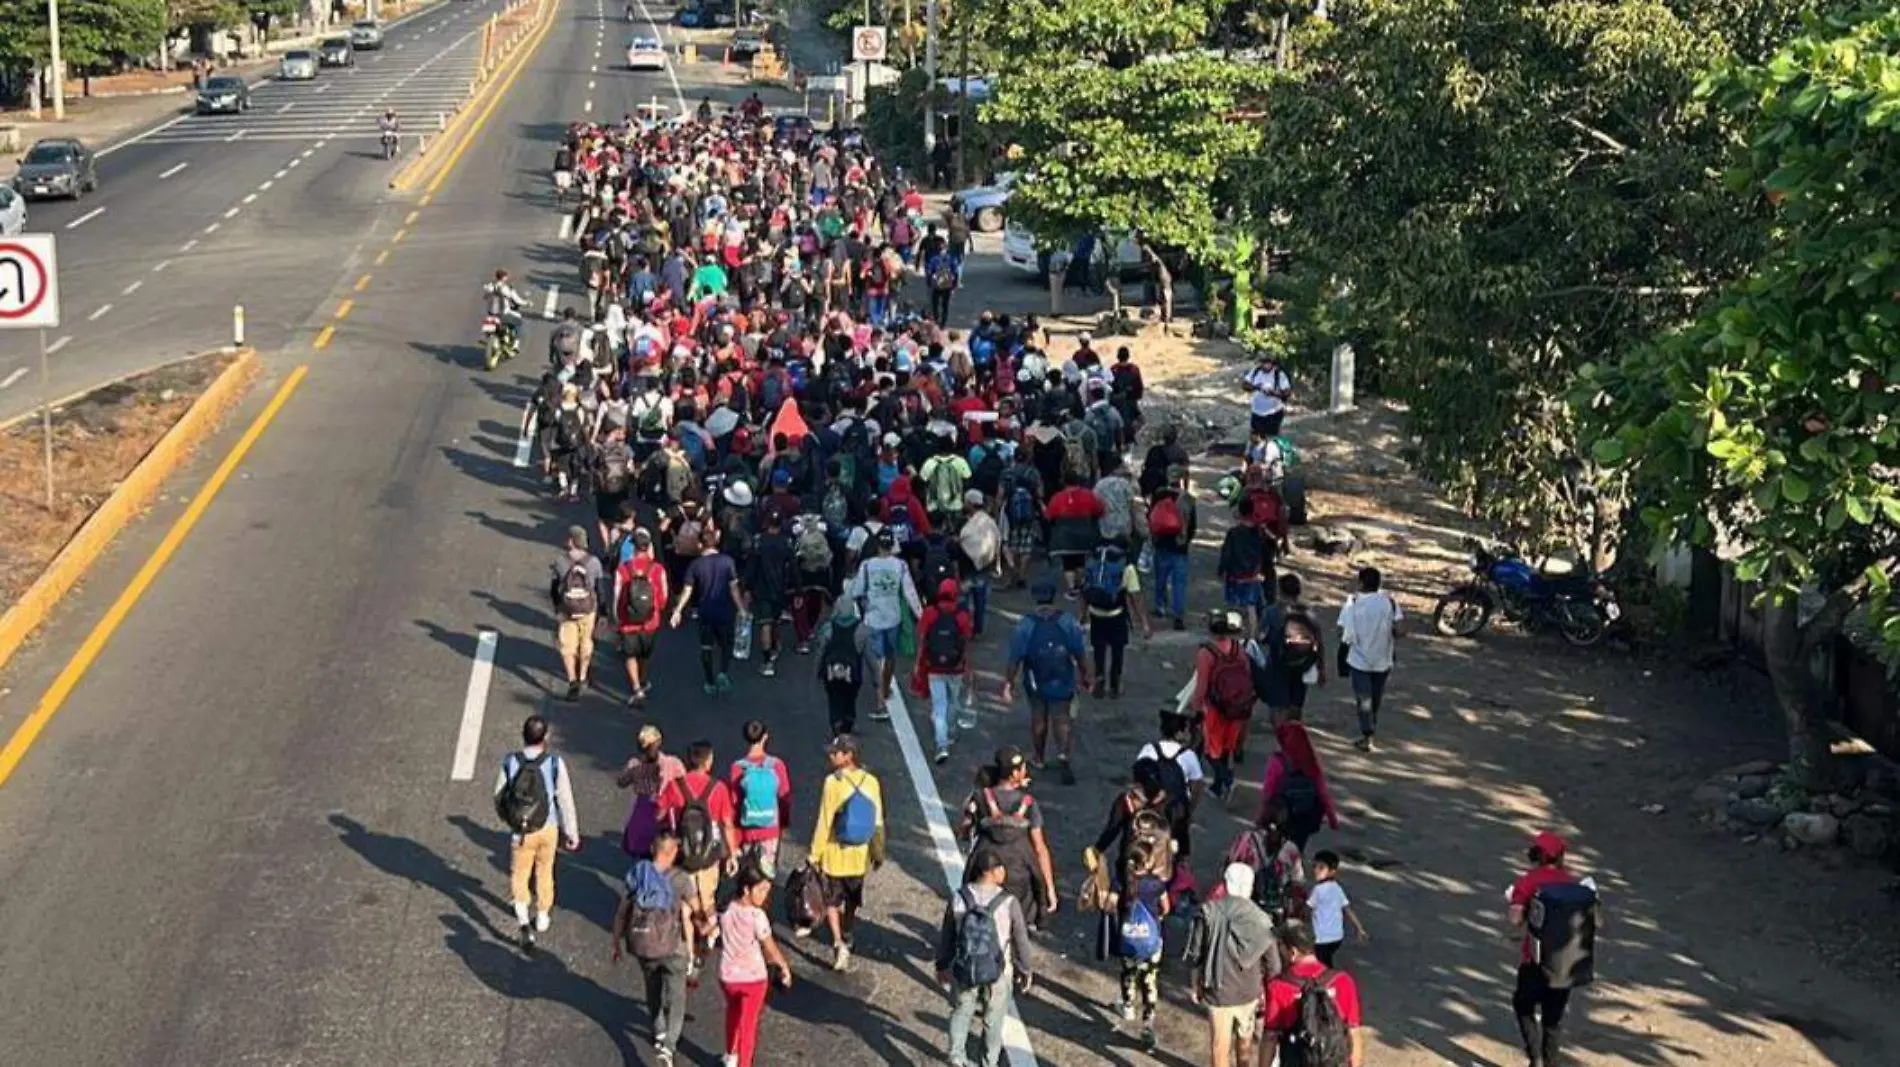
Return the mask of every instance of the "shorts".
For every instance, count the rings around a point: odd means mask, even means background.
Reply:
[[[1081,552],[1051,552],[1051,558],[1058,568],[1064,571],[1078,571],[1082,569],[1087,559],[1088,554]]]
[[[1211,1025],[1218,1033],[1223,1027],[1240,1041],[1251,1042],[1259,1032],[1260,1014],[1258,1002],[1252,1002],[1241,1005],[1227,1006],[1209,1005],[1208,1010]]]
[[[1028,698],[1033,723],[1041,723],[1053,718],[1072,720],[1073,698],[1050,700],[1032,696]]]
[[[1204,755],[1217,760],[1229,758],[1241,749],[1246,734],[1249,720],[1231,720],[1212,709],[1204,713],[1202,725]]]
[[[717,895],[721,874],[721,864],[716,864],[697,872],[689,872],[696,890],[695,899],[685,902],[696,912],[707,917],[715,916],[717,912]]]
[[[562,657],[578,657],[584,661],[591,659],[593,648],[593,636],[596,618],[593,612],[582,617],[573,619],[561,619],[557,629],[557,643]]]
[[[595,504],[596,516],[602,523],[611,524],[617,523],[621,517],[621,511],[629,494],[625,492],[612,492],[597,490],[595,494]]]
[[[770,625],[777,623],[786,610],[787,602],[782,596],[774,595],[754,594],[752,598],[751,611],[756,624]]]
[[[864,876],[836,876],[826,875],[824,881],[824,897],[827,908],[839,908],[854,911],[861,909],[863,902]]]
[[[1278,437],[1286,414],[1283,408],[1271,414],[1252,414],[1250,418],[1250,426],[1253,431],[1269,437]]]
[[[1009,550],[1020,555],[1032,555],[1040,546],[1040,530],[1037,522],[1032,519],[1018,523],[1010,522],[1007,540],[1007,546]]]
[[[874,629],[869,632],[866,653],[868,659],[879,662],[897,657],[900,631],[902,626],[885,629]]]
[[[1226,606],[1241,609],[1258,609],[1264,606],[1263,581],[1256,579],[1240,581],[1223,580],[1223,599]]]
[[[651,658],[655,650],[657,632],[621,632],[620,637],[620,651],[625,658],[645,662]]]

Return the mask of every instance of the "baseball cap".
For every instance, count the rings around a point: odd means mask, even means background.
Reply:
[[[589,539],[588,531],[582,525],[573,525],[568,528],[567,537],[569,541],[585,546]]]
[[[884,447],[889,448],[897,448],[901,443],[901,439],[895,432],[885,434],[882,440]]]
[[[1543,830],[1535,834],[1532,842],[1537,851],[1546,858],[1553,860],[1563,857],[1567,850],[1567,841],[1561,836],[1553,831]]]
[[[854,756],[858,754],[860,750],[859,742],[854,735],[846,733],[838,735],[831,740],[827,747],[827,751],[833,753],[848,753]]]
[[[650,531],[643,527],[635,530],[633,534],[633,539],[636,546],[642,549],[651,548],[653,539]]]
[[[983,505],[985,501],[985,497],[981,490],[972,488],[966,491],[964,495],[964,502],[969,505],[979,507]]]

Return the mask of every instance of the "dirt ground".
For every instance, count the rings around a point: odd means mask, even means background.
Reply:
[[[13,602],[34,580],[80,526],[234,357],[213,355],[175,363],[99,389],[55,409],[53,417],[55,506],[50,513],[45,506],[45,471],[41,423],[37,413],[0,430],[0,611]]]

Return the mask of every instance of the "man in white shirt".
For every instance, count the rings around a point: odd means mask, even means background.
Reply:
[[[921,618],[923,608],[907,565],[895,555],[895,539],[888,530],[882,530],[875,536],[876,554],[859,565],[846,594],[858,602],[869,637],[867,653],[878,672],[880,685],[877,703],[870,718],[879,721],[889,720],[888,703],[893,682],[899,635],[906,605],[915,618]]]
[[[1381,591],[1382,576],[1377,568],[1367,567],[1358,572],[1361,592],[1342,607],[1339,617],[1341,636],[1347,647],[1346,661],[1349,671],[1362,738],[1354,744],[1363,751],[1373,752],[1378,715],[1382,703],[1387,677],[1394,666],[1394,642],[1401,634],[1398,624],[1403,618],[1402,610],[1390,595]]]
[[[1292,383],[1278,361],[1268,356],[1263,356],[1246,376],[1244,382],[1252,392],[1251,403],[1251,427],[1254,432],[1271,438],[1279,436],[1285,413],[1285,402],[1292,392]]]

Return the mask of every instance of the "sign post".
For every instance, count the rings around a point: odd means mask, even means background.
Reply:
[[[38,333],[42,395],[42,420],[47,510],[52,511],[55,504],[52,453],[51,397],[47,329],[59,326],[59,303],[55,236],[48,234],[23,234],[13,238],[0,240],[0,329],[36,329]]]
[[[862,63],[863,76],[860,91],[860,107],[867,107],[870,84],[871,63],[883,63],[887,57],[887,31],[885,26],[859,25],[852,30],[852,57],[854,61]],[[867,0],[866,10],[867,22],[869,17],[869,4]]]

